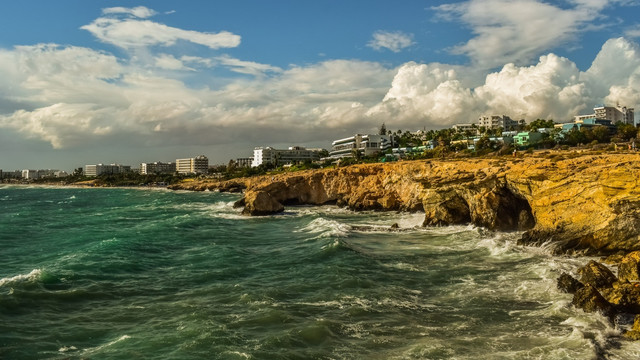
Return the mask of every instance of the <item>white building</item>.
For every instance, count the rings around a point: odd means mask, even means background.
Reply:
[[[208,159],[205,155],[200,155],[193,158],[177,159],[175,164],[177,172],[181,174],[208,174]]]
[[[490,116],[481,116],[478,120],[478,127],[484,127],[490,129],[494,129],[501,128],[504,130],[509,130],[519,125],[519,122],[511,119],[509,116],[504,115],[500,116],[496,115],[492,115]],[[524,123],[524,120],[521,120],[521,123]]]
[[[369,134],[365,135],[361,134],[357,134],[347,138],[336,140],[332,142],[332,149],[330,153],[330,157],[335,158],[348,157],[352,156],[354,151],[358,151],[361,155],[368,156],[376,153],[385,151],[392,148],[392,141],[390,135],[377,135]]]
[[[98,164],[94,165],[85,165],[85,170],[84,175],[86,176],[93,177],[98,176],[104,174],[115,174],[126,173],[131,171],[131,167],[126,165],[114,164],[104,165],[106,164]]]
[[[37,170],[33,170],[26,169],[22,170],[22,178],[27,180],[38,179],[39,175]]]
[[[628,108],[624,106],[617,104],[615,107],[611,106],[606,106],[602,105],[594,107],[595,118],[599,119],[610,120],[614,124],[620,122],[627,124],[635,125],[634,112],[634,108]]]
[[[302,162],[319,160],[322,149],[309,149],[299,146],[292,146],[287,149],[277,149],[270,147],[256,147],[254,150],[254,155],[251,164],[252,167],[256,167],[265,164],[273,164],[277,166],[297,163]]]
[[[140,174],[146,175],[149,174],[171,174],[176,172],[176,162],[163,163],[165,162],[155,162],[151,163],[140,163]]]

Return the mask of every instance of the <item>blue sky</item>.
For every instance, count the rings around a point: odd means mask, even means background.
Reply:
[[[459,122],[471,122],[482,114],[493,113],[531,120],[542,117],[565,121],[577,114],[588,113],[594,104],[619,102],[633,108],[640,100],[639,2],[627,0],[578,0],[556,1],[522,0],[416,1],[273,1],[142,1],[27,1],[3,3],[0,15],[0,169],[9,170],[28,168],[61,168],[67,170],[90,163],[117,162],[134,165],[204,154],[214,163],[226,163],[230,158],[250,156],[252,147],[301,145],[329,147],[331,140],[359,132],[374,131],[383,122],[391,129],[443,128]]]

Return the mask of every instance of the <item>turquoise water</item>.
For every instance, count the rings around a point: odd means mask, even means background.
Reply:
[[[212,192],[196,193],[159,190],[52,188],[0,186],[0,358],[7,359],[518,359],[626,359],[640,356],[640,345],[621,340],[620,333],[597,314],[585,314],[570,307],[571,296],[556,291],[555,280],[561,271],[573,271],[587,260],[551,256],[543,249],[515,246],[518,234],[494,233],[468,226],[420,228],[420,214],[376,213],[355,213],[334,207],[291,207],[282,215],[254,218],[241,216],[231,205],[239,196]],[[388,231],[392,223],[399,223],[401,231]]]

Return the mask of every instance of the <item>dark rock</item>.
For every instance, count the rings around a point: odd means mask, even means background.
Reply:
[[[586,285],[590,285],[595,288],[599,289],[608,288],[612,287],[612,284],[618,280],[613,273],[604,265],[592,260],[586,265],[578,270],[578,272],[581,276],[580,282]]]
[[[395,229],[393,230],[398,229],[399,229],[399,225],[396,223],[392,224],[390,227],[390,229]]]
[[[574,278],[568,274],[564,273],[558,278],[557,283],[558,289],[566,293],[575,294],[577,290],[578,290],[584,287],[584,285]]]
[[[616,312],[613,305],[608,302],[597,290],[597,289],[589,284],[587,284],[582,288],[577,290],[574,295],[572,302],[573,305],[584,310],[586,312],[599,312],[613,321]]]
[[[245,206],[245,202],[244,198],[243,198],[239,200],[234,203],[233,208],[240,208]]]

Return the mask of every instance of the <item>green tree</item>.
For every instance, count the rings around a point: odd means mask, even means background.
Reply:
[[[631,124],[627,124],[619,122],[616,124],[618,136],[619,137],[624,141],[627,141],[631,139],[631,138],[635,138],[638,132],[637,128]]]
[[[385,135],[387,134],[387,130],[384,122],[383,122],[379,130],[379,135]]]

